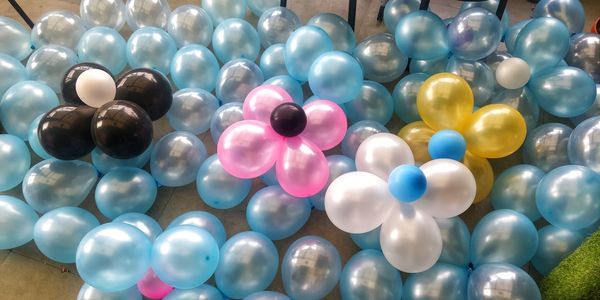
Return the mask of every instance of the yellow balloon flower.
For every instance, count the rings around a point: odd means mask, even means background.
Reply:
[[[417,121],[406,125],[398,132],[398,136],[404,140],[408,144],[412,151],[414,156],[415,164],[420,165],[426,162],[431,160],[428,150],[428,144],[431,137],[435,132],[422,121]]]
[[[465,154],[463,164],[470,170],[474,177],[476,182],[476,193],[475,198],[473,203],[479,203],[488,196],[492,189],[494,181],[494,175],[492,167],[489,162],[486,158],[476,156],[471,153],[468,150]]]

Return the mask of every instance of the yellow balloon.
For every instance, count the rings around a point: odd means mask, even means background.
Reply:
[[[431,158],[428,152],[428,143],[431,137],[435,132],[422,121],[417,121],[406,125],[398,132],[398,136],[404,140],[408,144],[412,151],[414,156],[415,164],[419,165],[431,160]]]
[[[465,154],[463,164],[470,170],[474,177],[476,182],[476,192],[475,199],[473,203],[479,203],[488,196],[492,189],[494,181],[494,175],[492,167],[489,162],[486,158],[479,157],[474,155],[467,151]]]
[[[417,97],[417,107],[419,114],[424,122],[434,130],[449,129],[460,131],[465,127],[467,119],[471,114],[473,110],[474,102],[473,94],[467,82],[461,77],[451,73],[439,73],[428,78],[423,84],[419,90]]]
[[[483,107],[472,114],[465,129],[462,133],[467,143],[467,149],[475,155],[487,158],[499,158],[507,156],[518,150],[525,140],[526,134],[526,124],[522,115],[516,109],[504,104],[491,104]]]

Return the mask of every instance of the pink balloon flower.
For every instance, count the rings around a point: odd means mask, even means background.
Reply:
[[[160,279],[158,277],[151,268],[150,268],[146,274],[137,284],[138,289],[142,295],[148,298],[153,299],[161,299],[167,296],[174,288],[165,283]]]

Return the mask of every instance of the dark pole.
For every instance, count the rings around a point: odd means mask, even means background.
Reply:
[[[500,0],[496,13],[497,17],[501,20],[504,12],[506,8],[508,0]]]
[[[281,0],[280,3],[281,8],[282,7],[286,7],[287,5],[287,0]]]
[[[29,26],[31,28],[33,28],[34,24],[30,18],[24,11],[16,1],[17,0],[8,0],[9,2],[21,17]]]
[[[353,30],[354,30],[355,26],[356,10],[357,4],[357,0],[349,0],[349,1],[348,22]]]
[[[420,4],[420,5],[419,9],[422,10],[428,10],[430,2],[430,0],[422,0]]]

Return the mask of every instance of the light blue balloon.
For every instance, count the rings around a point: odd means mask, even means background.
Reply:
[[[241,102],[230,102],[232,103],[227,103],[218,108],[213,115],[210,120],[210,132],[214,143],[217,144],[220,137],[224,130],[231,125],[244,119],[243,117],[242,104]]]
[[[223,296],[219,290],[212,286],[207,284],[203,284],[198,287],[191,289],[175,289],[166,296],[163,300],[197,300],[201,299],[214,300],[224,300]]]
[[[534,19],[527,19],[518,22],[509,27],[504,37],[504,42],[507,49],[509,53],[514,53],[516,41],[518,36],[521,31],[527,24],[533,20]]]
[[[41,114],[31,122],[28,131],[28,137],[27,139],[31,148],[36,155],[43,159],[49,159],[53,157],[44,150],[40,143],[38,133],[38,126],[40,121],[44,114]]]
[[[537,167],[532,165],[515,165],[503,171],[496,179],[490,195],[491,202],[494,209],[510,209],[522,213],[532,221],[538,220],[541,216],[536,205],[535,198],[536,189],[539,183],[545,175],[544,171]]]
[[[446,219],[435,219],[441,233],[443,244],[442,252],[438,262],[441,263],[446,263],[462,267],[467,267],[470,261],[469,255],[470,233],[468,227],[460,217],[453,217]]]
[[[386,125],[391,119],[393,114],[394,108],[393,99],[388,89],[379,83],[372,81],[364,81],[359,94],[356,98],[349,102],[343,104],[347,116],[352,123],[355,123],[364,120],[373,120]]]
[[[394,34],[398,23],[400,19],[410,13],[419,9],[420,5],[420,0],[392,0],[387,2],[384,9],[383,20],[385,25],[387,29],[390,33]]]
[[[163,136],[156,144],[152,152],[150,162],[150,167],[152,175],[160,185],[172,187],[182,186],[193,182],[201,165],[207,156],[207,151],[204,145],[200,139],[191,133],[183,131],[176,131]]]
[[[427,180],[424,173],[418,166],[405,164],[393,169],[388,178],[388,188],[390,193],[398,200],[402,202],[412,202],[418,200],[425,193],[427,185]]]
[[[56,10],[54,11],[50,11],[41,16],[36,22],[31,32],[31,42],[35,48],[41,48],[42,46],[53,45],[65,47],[69,49],[74,50],[79,40],[86,30],[85,24],[78,15],[72,12],[64,10]]]
[[[275,185],[279,185],[279,183],[276,176],[276,168],[274,165],[273,167],[269,169],[269,170],[259,177],[260,179],[265,185],[270,186]]]
[[[576,125],[578,125],[584,121],[588,119],[596,116],[600,116],[600,84],[596,84],[596,98],[594,104],[584,113],[578,116],[570,118],[571,122],[572,122]]]
[[[19,82],[27,80],[27,72],[25,68],[22,63],[13,57],[7,54],[0,53],[0,95],[3,95],[10,87]]]
[[[509,53],[510,52],[497,50],[489,56],[484,59],[483,62],[485,62],[491,69],[494,75],[496,71],[499,64],[512,57],[513,56]],[[496,91],[502,90],[505,88],[503,88],[497,84],[496,83],[496,88],[495,86]]]
[[[237,234],[230,238],[221,248],[221,256],[219,261],[219,265],[215,273],[215,282],[220,291],[224,293],[227,297],[237,299],[243,298],[255,292],[265,290],[271,283],[275,277],[278,269],[279,256],[276,248],[272,241],[262,234],[257,232],[249,231],[245,231]]]
[[[106,300],[142,300],[142,296],[138,289],[136,285],[124,290],[120,291],[112,292],[108,292],[97,289],[91,286],[84,282],[77,296],[77,300],[99,300],[97,299]]]
[[[443,56],[436,58],[425,60],[411,59],[409,66],[409,71],[411,74],[420,73],[425,73],[429,75],[433,75],[439,73],[444,72],[447,66],[449,58],[448,55],[443,55]]]
[[[390,82],[400,77],[404,72],[408,64],[408,57],[403,54],[398,48],[395,43],[394,36],[389,33],[380,33],[368,37],[354,48],[353,54],[360,63],[366,78],[372,80],[382,83]]]
[[[574,129],[569,138],[568,147],[568,153],[569,159],[572,164],[582,165],[590,168],[595,172],[600,174],[600,158],[598,155],[600,147],[600,143],[598,141],[598,136],[600,136],[600,117],[594,117],[586,120],[581,123]]]
[[[483,61],[471,61],[463,60],[454,56],[449,58],[447,68],[446,66],[446,71],[460,76],[467,81],[473,93],[476,106],[482,106],[488,103],[489,100],[494,93],[496,82],[495,75],[491,68]]]
[[[557,123],[546,123],[529,132],[523,146],[523,159],[524,163],[533,165],[547,172],[557,167],[569,164],[569,158],[567,153],[569,138],[573,129],[563,124]]]
[[[127,43],[123,37],[114,29],[107,27],[94,27],[85,32],[79,41],[77,48],[77,54],[79,58],[79,62],[91,62],[99,64],[105,67],[113,74],[119,74],[127,65]]]
[[[79,62],[76,54],[72,49],[57,45],[47,45],[41,47],[34,51],[32,55],[28,59],[26,67],[29,80],[35,80],[47,85],[56,93],[61,93],[61,84],[65,74],[69,68]]]
[[[89,212],[81,208],[75,207],[62,207],[50,211],[42,216],[35,225],[33,236],[35,244],[42,253],[47,257],[60,263],[74,263],[76,259],[76,253],[78,245],[85,235],[100,224],[96,217]]]
[[[468,299],[499,299],[508,297],[515,299],[542,300],[541,295],[538,287],[533,278],[519,267],[508,264],[495,264],[485,264],[475,269],[469,276],[467,289],[468,293]]]
[[[220,23],[214,30],[212,38],[212,47],[215,54],[221,63],[226,63],[235,59],[241,58],[255,61],[258,56],[260,49],[260,43],[259,36],[255,28],[249,23],[242,19],[232,18],[234,19],[228,19]]]
[[[466,268],[440,262],[436,264],[429,269],[423,272],[410,274],[406,280],[403,288],[402,299],[411,300],[424,299],[441,299],[456,300],[467,299],[467,285],[469,273]],[[476,300],[481,298],[472,298]]]
[[[470,244],[470,258],[475,267],[489,263],[508,263],[517,266],[521,266],[528,262],[536,252],[538,244],[538,238],[537,231],[534,224],[524,215],[515,211],[506,209],[499,209],[491,212],[484,216],[477,224],[472,232]]]
[[[0,158],[0,192],[8,191],[21,183],[29,169],[31,162],[31,157],[27,145],[20,139],[14,135],[6,134],[0,134],[0,149],[1,153]]]
[[[395,36],[396,44],[401,51],[410,58],[422,60],[428,60],[441,57],[448,54],[449,50],[448,41],[446,37],[447,33],[446,27],[440,17],[431,12],[423,10],[419,10],[410,13],[400,19],[396,25]]]
[[[244,19],[246,12],[246,6],[247,0],[203,0],[202,3],[202,8],[212,17],[213,24],[217,25],[227,19],[234,18]]]
[[[263,85],[272,85],[277,86],[285,90],[292,98],[295,103],[299,105],[302,105],[304,101],[304,96],[301,84],[297,80],[292,77],[288,75],[279,75],[270,78],[263,83]]]
[[[253,62],[247,59],[240,58],[232,60],[223,65],[217,76],[216,89],[216,96],[222,103],[237,102],[243,102],[250,91],[264,82],[264,78],[261,69]]]
[[[354,159],[359,146],[364,140],[373,135],[379,133],[388,133],[389,131],[386,127],[379,123],[375,121],[365,120],[356,123],[349,127],[344,138],[341,143],[341,146],[343,155],[347,156]]]
[[[484,1],[470,2],[463,2],[460,9],[461,12],[470,8],[477,7],[483,8],[495,15],[497,11],[500,0],[484,0]],[[510,20],[508,7],[506,7],[503,14],[501,19],[502,31],[502,35],[503,37],[509,28],[510,24]]]
[[[217,243],[220,248],[226,240],[226,231],[223,225],[219,219],[211,213],[203,211],[191,211],[183,214],[177,217],[168,225],[167,229],[182,225],[191,225],[205,230],[209,232],[213,237]]]
[[[386,259],[380,251],[374,250],[364,250],[353,255],[344,267],[340,279],[340,291],[343,299],[352,300],[372,299],[389,300],[393,300],[400,299],[402,294],[402,282],[399,271],[394,268]]]
[[[525,25],[518,34],[511,54],[524,60],[528,63],[531,69],[531,74],[535,75],[537,72],[554,67],[563,59],[569,50],[570,38],[570,33],[564,24],[559,19],[544,17],[534,19]]]
[[[104,26],[112,28],[116,30],[120,30],[126,22],[125,14],[126,14],[125,6],[122,0],[109,0],[105,1],[87,0],[82,0],[80,3],[80,10],[79,10],[81,18],[87,27]]]
[[[353,171],[356,171],[355,161],[346,156],[342,155],[331,155],[326,157],[328,165],[329,173],[329,177],[326,185],[321,191],[314,195],[309,198],[312,205],[317,209],[323,211],[325,210],[324,200],[327,189],[331,183],[335,179],[343,174]]]
[[[333,44],[334,50],[343,51],[351,54],[356,44],[356,39],[354,31],[347,21],[338,15],[331,13],[321,13],[311,17],[306,24],[318,27],[324,30],[332,40]]]
[[[474,61],[483,59],[493,53],[497,48],[503,36],[502,27],[500,21],[495,14],[483,8],[469,8],[459,13],[448,27],[448,32],[447,34],[450,51],[457,57],[464,60]]]
[[[256,192],[249,201],[246,211],[246,219],[250,228],[255,231],[263,234],[272,240],[279,240],[287,238],[299,231],[303,227],[310,217],[311,209],[310,201],[306,198],[299,198],[289,195],[279,186],[268,186]]]
[[[127,61],[131,68],[149,68],[154,69],[160,72],[165,76],[169,74],[172,60],[177,51],[176,43],[170,35],[162,29],[155,27],[144,27],[133,32],[127,42]]]
[[[109,172],[102,177],[96,186],[95,195],[96,204],[100,212],[109,219],[113,219],[123,214],[132,212],[143,213],[147,212],[155,202],[157,194],[157,187],[156,183],[151,175],[145,171],[137,168],[123,167]]]
[[[340,104],[345,103],[357,98],[361,91],[363,83],[363,72],[359,63],[355,58],[344,52],[338,51],[330,51],[318,57],[311,66],[308,75],[308,83],[313,93],[322,99],[330,100]],[[290,70],[289,65],[286,58],[286,64]]]
[[[315,26],[302,26],[293,32],[285,43],[284,58],[285,64],[289,74],[296,79],[303,82],[308,80],[310,68],[320,55],[333,50],[333,43],[331,39],[324,30]]]
[[[438,131],[430,138],[428,145],[428,152],[432,159],[446,158],[461,161],[463,160],[466,150],[466,142],[464,138],[460,133],[453,130],[446,129]]]
[[[536,191],[536,203],[539,210],[543,217],[551,224],[557,227],[575,230],[582,229],[591,225],[600,219],[600,202],[597,200],[600,194],[600,176],[592,170],[582,166],[568,165],[557,168],[546,174],[539,184]]]
[[[402,78],[395,86],[392,95],[392,99],[394,103],[394,112],[403,122],[408,123],[418,121],[421,119],[417,110],[416,101],[418,92],[420,88],[429,75],[425,73],[413,73],[415,74],[410,74]]]
[[[272,45],[280,43],[285,43],[292,33],[302,25],[300,18],[291,10],[285,7],[281,7],[277,6],[266,10],[260,17],[257,24],[258,35],[263,48],[267,48]]]
[[[290,298],[285,295],[278,292],[268,291],[259,291],[261,292],[256,292],[244,298],[244,300],[290,300]]]
[[[211,207],[218,209],[228,209],[239,205],[249,193],[252,185],[252,180],[237,178],[227,172],[223,167],[215,153],[204,161],[197,172],[196,183],[196,189],[202,201]]]
[[[551,225],[547,225],[538,231],[539,239],[539,245],[536,253],[531,261],[536,270],[546,277],[564,258],[565,258],[573,251],[578,248],[585,238],[584,234],[580,232],[567,229],[562,229]]]
[[[209,129],[211,117],[219,107],[219,102],[217,98],[207,91],[199,88],[187,88],[178,91],[173,94],[173,101],[171,107],[167,113],[168,122],[173,129],[181,131],[187,131],[197,135],[205,132]]]
[[[525,120],[527,126],[527,130],[530,131],[537,127],[540,113],[540,109],[529,88],[523,87],[522,89],[512,90],[502,89],[495,94],[490,101],[492,104],[499,103],[508,105],[519,111]]]
[[[536,4],[533,14],[533,18],[546,17],[552,17],[561,20],[567,27],[571,33],[577,33],[582,32],[585,24],[585,12],[582,3],[578,0],[542,0]]]
[[[0,250],[10,249],[18,247],[27,243],[33,239],[34,227],[38,219],[38,215],[32,208],[23,201],[12,196],[0,195],[0,218],[3,224],[0,228]]]
[[[110,156],[104,153],[97,147],[92,151],[91,155],[91,159],[94,166],[101,174],[105,174],[117,168],[122,167],[126,167],[143,168],[148,162],[154,146],[152,143],[143,153],[136,157],[129,159],[117,159]]]
[[[113,220],[112,222],[117,223],[122,223],[130,225],[135,227],[144,233],[149,239],[152,243],[163,231],[161,227],[155,219],[145,214],[132,212],[134,213],[129,213],[123,214]]]
[[[251,11],[256,17],[260,17],[265,11],[273,7],[279,6],[280,4],[280,0],[247,0],[247,3],[248,7]]]
[[[179,49],[173,58],[171,66],[171,77],[178,89],[191,88],[196,88],[203,89],[210,92],[216,87],[216,78],[220,68],[219,64],[216,58],[208,48],[200,45],[189,45]]]
[[[53,159],[49,159],[41,162],[32,167],[26,174],[23,180],[22,191],[25,199],[38,213],[44,213],[57,208],[67,206],[77,206],[83,202],[95,185],[97,178],[97,173],[93,166],[87,162],[76,160],[66,161]]]
[[[208,47],[211,42],[214,26],[211,17],[205,10],[198,6],[194,5],[182,5],[172,11],[169,17],[167,27],[167,31],[176,42],[179,48],[193,44],[197,44]]]
[[[371,231],[365,233],[359,234],[351,234],[351,238],[356,245],[361,249],[366,250],[368,249],[381,250],[380,239],[380,235],[381,227],[377,227],[377,228]]]
[[[27,58],[34,48],[30,41],[31,32],[19,23],[12,19],[4,16],[0,16],[0,38],[3,42],[0,46],[0,53],[4,53],[11,56],[20,61],[21,61]]]
[[[86,283],[102,291],[111,292],[119,291],[130,288],[143,278],[150,266],[150,259],[152,244],[143,232],[127,224],[115,223],[107,223],[97,227],[86,234],[81,241],[77,249],[76,258],[76,265],[78,273]]]
[[[265,79],[280,75],[288,75],[287,68],[286,69],[284,58],[285,44],[281,43],[279,44],[275,44],[265,49],[260,58],[259,66],[263,74]]]

